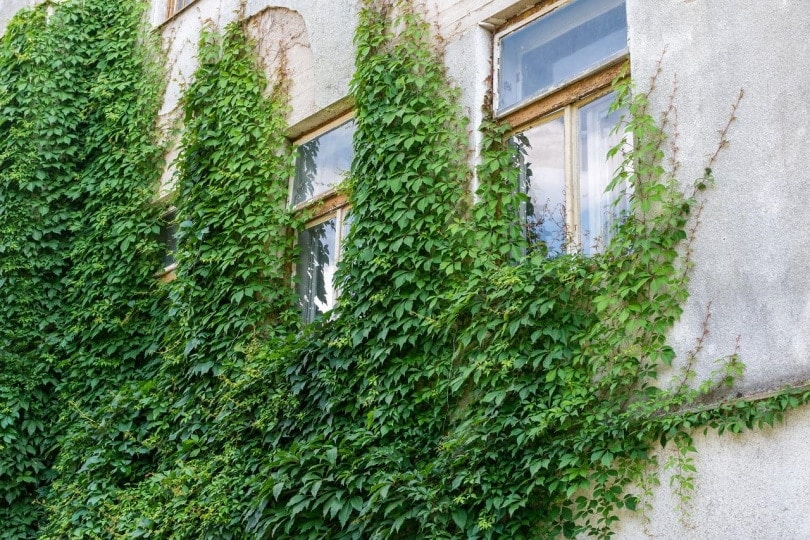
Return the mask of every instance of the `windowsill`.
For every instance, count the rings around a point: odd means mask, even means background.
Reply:
[[[314,196],[291,207],[291,212],[298,212],[318,205],[336,196],[337,192],[334,188],[331,188]]]
[[[165,267],[161,270],[155,273],[154,277],[158,280],[163,283],[168,283],[172,281],[176,278],[176,273],[177,263],[174,263]]]

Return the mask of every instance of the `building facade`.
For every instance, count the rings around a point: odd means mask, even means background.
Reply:
[[[680,178],[685,186],[701,175],[721,139],[730,141],[712,165],[717,184],[707,193],[693,245],[694,266],[685,311],[670,333],[670,342],[683,359],[707,327],[708,333],[696,363],[697,378],[710,377],[717,359],[737,350],[746,367],[733,392],[754,399],[788,386],[803,387],[810,379],[810,223],[803,213],[810,205],[810,146],[806,143],[810,121],[810,10],[799,0],[424,0],[426,14],[442,41],[447,72],[460,91],[465,114],[469,117],[471,160],[477,159],[483,103],[493,93],[496,119],[510,124],[531,143],[525,159],[535,165],[532,177],[522,176],[534,207],[524,217],[550,250],[598,250],[607,229],[598,216],[609,202],[600,201],[614,164],[598,160],[615,141],[611,140],[610,83],[628,58],[632,78],[643,92],[656,80],[650,99],[654,111],[677,110],[677,122],[667,127],[677,139]],[[305,157],[300,156],[290,204],[304,208],[314,200],[328,201],[298,238],[304,252],[299,265],[302,316],[311,319],[334,303],[331,275],[338,261],[345,202],[332,190],[351,160],[352,101],[349,90],[355,55],[353,37],[360,3],[354,0],[153,0],[149,19],[163,38],[171,69],[161,115],[166,126],[179,119],[182,93],[194,74],[199,33],[206,23],[220,27],[237,18],[248,18],[270,76],[283,64],[290,81],[289,139],[304,149],[313,147],[321,177],[307,177]],[[782,425],[737,435],[696,435],[696,487],[686,515],[669,486],[671,471],[661,468],[661,486],[653,488],[647,519],[628,513],[617,528],[617,538],[810,538],[810,464],[810,412],[805,408],[790,412]],[[16,0],[0,5],[0,32],[13,13],[33,2]],[[326,260],[309,249],[329,229]],[[161,196],[171,193],[172,170],[166,171]],[[735,122],[724,132],[736,103]]]

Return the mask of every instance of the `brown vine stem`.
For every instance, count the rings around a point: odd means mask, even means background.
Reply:
[[[713,166],[716,161],[721,150],[726,147],[729,143],[727,136],[731,126],[737,119],[736,112],[744,96],[744,89],[741,88],[735,101],[732,105],[732,109],[727,122],[723,129],[719,130],[720,137],[719,142],[715,151],[708,161],[707,166],[708,172],[710,172]]]
[[[702,322],[701,332],[696,341],[695,345],[687,354],[687,362],[682,371],[682,376],[675,393],[677,395],[682,393],[687,383],[693,374],[693,367],[698,355],[702,350],[709,333],[709,323],[711,316],[711,307],[712,303],[710,300],[706,308],[706,313]]]

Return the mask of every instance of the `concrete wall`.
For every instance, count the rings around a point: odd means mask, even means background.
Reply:
[[[810,372],[810,222],[806,213],[810,205],[810,146],[807,141],[810,118],[810,10],[805,0],[627,0],[632,75],[642,89],[660,64],[661,71],[652,100],[655,110],[665,110],[671,95],[678,112],[678,156],[685,186],[701,174],[741,88],[745,94],[729,133],[730,143],[713,166],[718,185],[708,191],[694,247],[695,265],[684,315],[672,332],[671,341],[682,356],[693,347],[709,311],[709,336],[696,364],[700,376],[708,376],[716,366],[715,359],[734,352],[737,342],[747,372],[735,391],[752,394],[808,381]],[[662,486],[654,491],[649,523],[635,515],[626,517],[618,538],[809,538],[810,530],[810,460],[804,457],[810,442],[810,409],[791,413],[784,425],[772,430],[718,438],[712,435],[696,438],[699,470],[691,518],[683,519],[662,472]],[[240,13],[238,0],[199,0],[167,22],[164,0],[155,0],[150,19],[163,35],[170,58],[171,79],[162,112],[168,124],[176,116],[179,99],[196,66],[197,36],[203,24],[223,25],[238,17],[250,17],[271,74],[283,57],[292,78],[292,109],[289,120],[298,132],[329,118],[334,104],[346,97],[353,68],[352,40],[358,6],[357,0],[248,0]],[[536,0],[426,0],[427,12],[446,42],[445,58],[451,77],[463,90],[463,106],[475,126],[480,119],[480,105],[491,83],[491,29],[534,4]],[[34,0],[3,0],[0,6],[0,32],[13,12]],[[473,131],[471,145],[479,140]]]
[[[681,501],[674,494],[669,481],[674,471],[663,466],[671,452],[662,452],[658,460],[662,465],[659,475],[660,483],[646,501],[652,506],[645,516],[635,513],[623,516],[617,528],[616,539],[731,540],[796,540],[810,538],[810,462],[807,458],[807,449],[810,445],[810,411],[806,408],[788,414],[783,424],[774,428],[738,435],[699,435],[694,439],[698,452],[694,459],[697,471],[692,499],[680,510]]]
[[[0,0],[0,35],[4,34],[9,21],[13,16],[13,15],[21,9],[35,5],[39,0]]]
[[[751,392],[807,380],[810,374],[810,240],[806,210],[810,204],[807,129],[810,124],[810,43],[801,37],[810,34],[810,10],[805,2],[742,0],[666,1],[654,3],[628,1],[633,76],[642,83],[651,76],[661,55],[663,69],[654,103],[661,109],[677,84],[674,97],[679,116],[680,153],[685,181],[700,175],[740,89],[745,93],[729,135],[730,145],[722,152],[714,168],[718,185],[706,194],[706,206],[695,244],[695,269],[685,315],[672,336],[680,351],[690,348],[698,335],[708,305],[711,301],[711,333],[702,368],[704,374],[712,369],[710,359],[730,352],[738,335],[747,372],[741,388]]]
[[[239,17],[252,20],[256,38],[261,41],[261,48],[270,76],[283,62],[293,85],[291,91],[292,109],[289,121],[294,124],[320,111],[348,95],[348,84],[353,72],[354,55],[352,41],[356,23],[357,3],[353,0],[335,0],[327,3],[308,0],[248,0],[242,8],[237,0],[199,0],[167,21],[163,0],[156,0],[151,13],[153,23],[159,27],[170,56],[172,73],[162,113],[169,114],[176,109],[181,95],[196,67],[196,54],[199,31],[205,25],[222,27]]]
[[[695,263],[685,313],[670,338],[681,355],[693,347],[709,310],[709,334],[698,364],[699,376],[706,376],[716,367],[714,359],[733,352],[737,338],[746,372],[736,391],[748,394],[806,382],[810,376],[810,229],[806,211],[810,205],[807,130],[810,120],[810,44],[802,36],[810,35],[810,10],[806,2],[743,0],[662,0],[654,2],[628,0],[632,75],[642,87],[656,70],[660,58],[662,68],[652,105],[663,111],[671,94],[678,112],[679,154],[685,184],[701,174],[741,88],[745,93],[728,136],[730,145],[722,151],[713,169],[718,182],[705,196],[705,206],[694,245]],[[661,487],[655,491],[649,525],[635,517],[623,522],[619,538],[810,538],[810,461],[805,457],[810,440],[810,411],[805,409],[788,415],[786,423],[774,429],[734,436],[696,438],[698,476],[691,518],[681,519],[664,472]]]

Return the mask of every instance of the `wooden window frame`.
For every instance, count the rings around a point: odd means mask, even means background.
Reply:
[[[335,239],[335,263],[339,264],[342,257],[342,245],[347,214],[350,208],[347,194],[340,192],[334,185],[327,190],[297,204],[293,204],[295,180],[295,174],[289,179],[288,194],[288,205],[293,213],[302,216],[306,216],[306,220],[301,231],[297,231],[294,242],[298,243],[298,234],[303,231],[335,218],[336,222]],[[352,110],[343,113],[298,136],[292,143],[296,148],[313,140],[353,120],[356,113]],[[295,280],[297,273],[297,263],[293,266],[291,274],[293,286],[297,289],[298,285]],[[339,293],[333,282],[334,295],[336,299]],[[312,321],[304,320],[308,323]]]
[[[629,51],[626,47],[622,54],[569,81],[499,110],[495,109],[494,115],[497,120],[510,126],[507,137],[512,137],[560,116],[564,117],[565,141],[564,148],[565,180],[565,220],[567,229],[565,235],[565,252],[576,252],[581,250],[579,229],[580,197],[580,179],[578,163],[579,152],[577,130],[578,109],[612,92],[613,81],[623,76],[629,77]],[[501,38],[570,3],[575,0],[547,0],[539,3],[502,24],[494,33],[492,66],[494,71],[492,82],[493,107],[497,107],[500,70]]]
[[[167,7],[166,11],[168,20],[182,12],[198,0],[167,0]],[[185,2],[179,9],[177,7],[178,2]]]
[[[496,119],[506,121],[516,128],[531,121],[539,116],[551,113],[555,110],[585,98],[591,94],[609,88],[613,80],[620,75],[629,58],[629,50],[627,46],[620,55],[558,86],[553,87],[499,110],[498,108],[501,67],[500,63],[502,38],[527,26],[558,9],[565,7],[577,0],[545,0],[506,21],[496,28],[493,36],[492,63],[494,75],[492,79],[492,91],[494,115]]]

